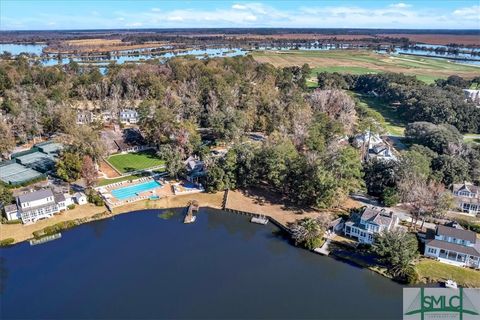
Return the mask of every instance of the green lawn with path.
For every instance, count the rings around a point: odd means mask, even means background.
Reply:
[[[147,169],[165,164],[165,161],[159,158],[154,150],[147,150],[142,152],[123,154],[119,154],[110,156],[107,160],[115,169],[122,173],[126,173],[135,171],[140,170]]]
[[[468,287],[472,287],[476,288],[480,287],[480,272],[472,269],[464,268],[446,264],[433,260],[429,259],[425,259],[416,264],[415,268],[421,280],[425,280],[429,282],[442,282],[450,279],[458,283],[458,285]]]
[[[380,114],[383,118],[385,127],[389,135],[403,137],[405,129],[406,124],[404,120],[399,116],[395,109],[382,101],[381,99],[362,94],[356,93],[354,95],[358,100],[360,105],[367,108],[374,110]]]

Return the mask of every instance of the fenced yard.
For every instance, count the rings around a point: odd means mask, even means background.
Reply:
[[[154,150],[140,151],[142,152],[123,154],[119,154],[110,156],[107,160],[117,170],[122,173],[126,173],[155,167],[160,166],[165,164],[165,161],[159,158]]]

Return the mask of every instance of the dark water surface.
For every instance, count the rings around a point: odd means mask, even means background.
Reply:
[[[169,221],[158,218],[159,210],[151,210],[122,215],[111,219],[85,224],[62,234],[62,239],[35,246],[25,243],[0,250],[1,293],[0,318],[54,318],[58,319],[81,318],[258,318],[401,319],[402,286],[371,272],[294,247],[274,233],[279,230],[273,225],[262,226],[249,223],[247,217],[210,209],[202,209],[194,224],[184,225],[181,221],[181,209]]]

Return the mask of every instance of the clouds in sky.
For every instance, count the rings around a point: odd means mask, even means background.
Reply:
[[[86,13],[68,14],[60,10],[54,13],[38,11],[23,17],[20,12],[15,16],[10,15],[10,10],[1,10],[1,30],[22,29],[85,29],[108,28],[178,28],[201,27],[288,27],[333,28],[406,28],[480,29],[480,6],[476,5],[451,8],[435,7],[433,2],[428,6],[421,7],[414,2],[402,2],[382,3],[371,2],[368,6],[362,5],[363,1],[354,2],[350,5],[334,5],[338,2],[290,2],[288,6],[283,2],[235,2],[213,1],[201,6],[188,7],[188,2],[176,7],[170,3],[169,7],[162,7],[162,2],[152,2],[149,8],[136,8],[134,0],[130,8],[119,7],[112,10],[101,10],[94,7],[95,2],[88,2],[92,8]]]

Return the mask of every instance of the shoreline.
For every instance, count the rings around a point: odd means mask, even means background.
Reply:
[[[145,210],[158,209],[165,209],[186,207],[191,200],[198,200],[202,207],[208,207],[216,209],[223,209],[222,205],[224,196],[224,192],[218,192],[216,193],[199,193],[171,196],[167,196],[157,200],[144,200],[128,204],[115,208],[110,213],[105,206],[96,206],[92,204],[88,204],[76,207],[75,209],[64,211],[48,219],[42,220],[30,225],[18,224],[0,224],[0,241],[10,238],[14,238],[14,242],[10,246],[35,238],[33,233],[62,222],[75,221],[78,225],[104,219],[122,214]]]

